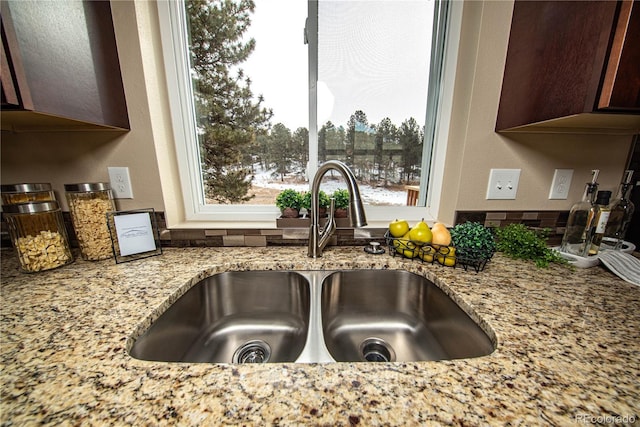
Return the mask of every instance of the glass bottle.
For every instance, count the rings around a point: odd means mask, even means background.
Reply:
[[[583,256],[592,256],[598,253],[604,235],[605,229],[609,219],[610,213],[609,203],[611,195],[611,191],[599,191],[597,194],[596,201],[591,211],[590,215],[593,218],[590,222],[590,226],[587,233],[587,238],[584,251]]]
[[[581,201],[574,204],[571,208],[565,232],[562,239],[561,248],[561,252],[569,253],[574,255],[583,256],[587,235],[586,233],[589,226],[589,221],[593,218],[588,218],[593,205],[598,186],[597,179],[600,170],[592,170],[592,180],[585,185],[585,189]]]
[[[79,184],[65,184],[66,196],[72,221],[83,259],[92,261],[105,259],[112,256],[112,244],[107,222],[107,212],[116,211],[109,183],[81,183]]]
[[[30,273],[52,269],[71,263],[73,259],[61,211],[57,202],[52,201],[4,205],[3,208],[13,245],[18,255],[21,271]]]
[[[634,174],[634,170],[626,170],[624,178],[619,190],[618,197],[610,205],[611,211],[608,224],[605,230],[603,243],[609,248],[620,250],[623,245],[624,239],[634,213],[635,207],[633,203],[630,199],[633,186],[631,182]]]

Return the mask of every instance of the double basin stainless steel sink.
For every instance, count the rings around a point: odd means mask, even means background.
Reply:
[[[442,360],[478,357],[492,353],[496,347],[493,341],[463,310],[436,285],[424,277],[402,270],[343,270],[337,271],[236,271],[217,274],[198,282],[164,312],[134,343],[130,351],[133,357],[144,360],[176,362],[250,363],[279,362],[389,362]]]

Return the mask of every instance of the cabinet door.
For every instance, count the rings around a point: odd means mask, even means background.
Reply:
[[[30,94],[33,105],[32,109],[21,99],[22,108],[39,113],[44,117],[54,117],[112,128],[129,129],[129,123],[109,1],[12,1],[2,1],[3,23],[11,25],[15,34],[15,43],[7,53],[9,64],[15,56],[20,54],[23,70],[14,68],[16,78],[25,78],[29,91],[18,90],[19,99],[25,94]],[[3,36],[4,46],[11,41],[7,31],[6,44]],[[5,19],[5,9],[9,18]]]
[[[0,8],[0,18],[2,41],[1,63],[2,103],[2,108],[17,108],[29,110],[34,109],[23,66],[22,57],[20,53],[14,28],[7,2],[2,1]]]
[[[515,1],[512,22],[496,129],[500,130],[591,111],[595,109],[600,81],[607,56],[607,50],[617,10],[617,2],[608,1],[517,1]]]
[[[18,96],[13,79],[13,74],[3,43],[1,46],[0,69],[1,90],[2,88],[1,97],[1,103],[3,107],[19,107],[20,103],[19,102]]]
[[[620,110],[624,111],[631,110],[640,111],[640,3],[636,0],[626,0],[621,3],[620,10],[615,33],[611,48],[601,93],[598,105],[598,109],[609,110]]]

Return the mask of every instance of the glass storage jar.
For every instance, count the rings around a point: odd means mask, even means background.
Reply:
[[[0,190],[2,197],[2,205],[8,205],[40,201],[56,201],[55,195],[52,189],[51,183],[22,183],[20,184],[6,184],[1,186]]]
[[[78,184],[65,184],[66,196],[73,225],[81,251],[82,258],[86,260],[102,260],[112,256],[111,240],[107,222],[107,212],[116,211],[109,183],[80,183]]]
[[[61,211],[56,201],[44,201],[2,206],[13,244],[17,252],[21,270],[29,273],[53,269],[71,263],[73,259]]]

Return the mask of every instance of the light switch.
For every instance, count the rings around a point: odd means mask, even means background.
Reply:
[[[504,200],[511,199],[516,199],[516,195],[518,186],[521,169],[491,169],[490,174],[486,197],[487,200],[496,199],[500,199]]]

